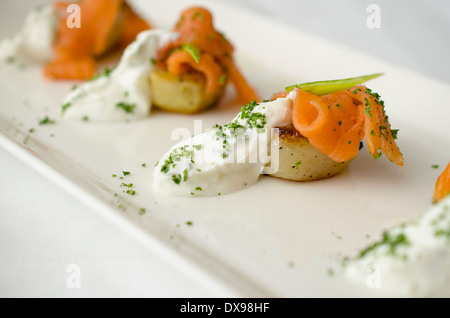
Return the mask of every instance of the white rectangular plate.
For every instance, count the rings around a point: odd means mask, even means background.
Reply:
[[[4,63],[0,64],[0,144],[85,202],[146,245],[157,255],[207,286],[215,296],[274,296],[279,297],[372,295],[367,288],[356,288],[330,272],[339,273],[339,259],[344,255],[354,256],[359,249],[378,237],[381,231],[394,225],[415,219],[428,207],[438,172],[430,167],[434,164],[445,166],[450,157],[449,128],[450,109],[445,104],[450,92],[450,86],[318,37],[221,2],[203,0],[196,2],[211,9],[215,16],[215,25],[224,32],[235,46],[237,60],[244,74],[266,99],[290,84],[325,79],[342,78],[379,72],[387,74],[367,85],[384,98],[392,126],[400,129],[398,143],[406,160],[405,169],[397,167],[383,157],[375,162],[364,149],[345,172],[329,180],[307,183],[297,183],[264,177],[253,187],[233,194],[208,198],[189,198],[155,197],[152,190],[152,170],[156,162],[177,141],[170,138],[174,128],[185,127],[193,132],[194,120],[202,120],[204,130],[215,123],[222,124],[229,122],[241,107],[234,100],[234,91],[230,88],[219,106],[201,114],[188,116],[155,111],[145,120],[121,124],[98,124],[82,122],[65,122],[60,116],[61,99],[70,91],[71,83],[56,83],[47,81],[42,77],[40,68],[29,66],[24,69]],[[153,1],[138,0],[135,5],[157,26],[171,28],[181,10],[190,4],[189,0]],[[124,195],[119,178],[112,178],[112,174],[121,175],[123,170],[132,172],[122,181],[135,184],[136,196]],[[7,36],[12,15],[5,10],[1,12],[1,38]],[[42,126],[37,123],[46,116],[56,120],[57,124]],[[141,208],[147,209],[143,216],[138,212]]]

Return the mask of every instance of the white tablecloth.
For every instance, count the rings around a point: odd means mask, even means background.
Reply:
[[[181,275],[119,230],[112,227],[94,211],[73,198],[4,150],[0,148],[1,179],[0,184],[0,297],[207,297],[211,294],[189,278]],[[366,27],[367,7],[373,1],[351,0],[322,0],[318,1],[270,0],[230,1],[260,12],[269,18],[278,19],[392,61],[450,83],[450,2],[446,0],[388,1],[376,1],[381,9],[381,29],[370,29]],[[80,289],[71,279],[73,274],[71,264],[75,264],[80,271]]]

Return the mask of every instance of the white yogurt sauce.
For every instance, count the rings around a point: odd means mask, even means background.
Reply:
[[[229,124],[222,126],[217,125],[207,130],[202,134],[181,142],[172,147],[157,164],[153,173],[153,186],[155,190],[168,194],[179,196],[214,196],[237,191],[255,184],[270,159],[266,155],[270,153],[271,135],[271,128],[281,127],[292,123],[292,106],[293,92],[286,98],[280,98],[274,101],[257,104],[251,103],[243,107],[241,113]]]
[[[389,295],[403,297],[450,297],[450,195],[449,195],[439,203],[431,207],[421,218],[418,222],[397,227],[385,233],[381,241],[371,246],[354,259],[349,262],[345,269],[345,274],[348,279],[358,284],[365,286],[370,279],[372,284],[377,281],[379,290]]]
[[[93,80],[84,83],[72,91],[63,101],[63,116],[68,119],[108,122],[113,122],[139,119],[147,116],[151,108],[151,92],[149,82],[149,75],[153,68],[152,61],[156,56],[158,50],[177,38],[178,34],[173,32],[161,30],[150,30],[140,33],[135,41],[127,47],[117,67],[110,72]]]
[[[0,60],[9,62],[30,63],[37,63],[42,64],[51,60],[53,56],[53,45],[56,35],[55,28],[57,21],[57,13],[53,6],[48,5],[36,8],[28,14],[24,25],[21,31],[16,35],[0,42]]]

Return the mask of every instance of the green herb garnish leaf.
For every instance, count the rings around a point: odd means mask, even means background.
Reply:
[[[183,50],[184,50],[190,54],[196,63],[199,63],[201,51],[198,47],[189,43],[182,45]]]
[[[286,91],[288,92],[292,91],[296,87],[315,95],[324,95],[348,89],[365,82],[383,75],[383,73],[379,73],[375,74],[362,76],[344,79],[323,81],[319,81],[300,84],[286,87]]]

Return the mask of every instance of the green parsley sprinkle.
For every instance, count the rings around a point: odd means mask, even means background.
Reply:
[[[73,104],[71,103],[67,103],[63,105],[62,108],[62,112],[64,115],[64,113],[67,109],[68,108]]]
[[[127,171],[123,171],[123,175],[126,176],[130,175],[131,173]]]
[[[399,129],[392,129],[391,132],[393,139],[396,140],[398,135]]]
[[[435,164],[437,165],[432,165],[431,168],[436,169],[440,168],[439,167],[439,165]]]
[[[225,83],[227,79],[227,75],[225,74],[224,74],[220,76],[219,79],[219,84],[221,84],[221,85]]]
[[[39,125],[56,124],[54,123],[57,123],[53,120],[49,119],[49,117],[47,116],[39,122]]]
[[[371,112],[372,110],[372,109],[370,105],[368,106],[366,106],[364,110],[364,112],[370,119],[372,116]]]
[[[196,187],[195,190],[198,191],[202,191],[202,188],[200,187]]]
[[[136,192],[133,190],[127,190],[126,193],[130,195],[134,196]]]
[[[172,180],[173,180],[175,184],[179,185],[181,181],[181,176],[179,175],[174,175],[172,176]]]
[[[302,163],[303,162],[299,161],[295,163],[292,165],[292,168],[294,168],[298,169],[299,167]]]
[[[136,104],[129,104],[122,102],[120,102],[116,104],[116,107],[119,108],[123,109],[126,113],[133,113],[135,108],[136,108]]]

